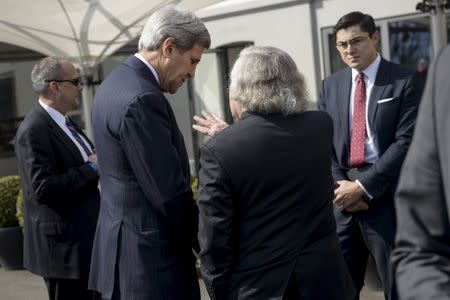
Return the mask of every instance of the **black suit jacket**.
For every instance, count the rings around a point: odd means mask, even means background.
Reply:
[[[199,233],[201,266],[202,275],[211,299],[282,299],[284,294],[297,290],[299,298],[312,300],[327,299],[353,299],[354,291],[341,254],[336,235],[336,227],[332,211],[333,184],[330,166],[332,142],[332,123],[330,118],[322,112],[306,112],[296,116],[244,114],[241,120],[224,130],[201,147],[199,182],[199,206],[200,212]]]
[[[102,202],[94,246],[90,282],[90,287],[102,293],[103,298],[109,299],[114,291],[122,299],[199,299],[198,281],[192,252],[193,238],[196,234],[198,221],[198,210],[192,196],[188,158],[182,136],[178,128],[172,109],[148,67],[135,56],[131,56],[108,75],[98,89],[95,97],[92,116],[94,137],[97,145],[97,152],[102,185],[101,194]]]
[[[403,167],[396,197],[396,202],[398,222],[398,230],[393,258],[396,269],[397,288],[400,299],[410,300],[433,299],[450,299],[450,173],[450,144],[449,140],[450,124],[449,114],[450,110],[450,47],[447,47],[436,59],[434,65],[430,71],[420,109],[413,141]]]
[[[24,194],[24,265],[30,271],[43,277],[81,279],[87,282],[93,241],[99,208],[98,174],[84,161],[78,148],[41,106],[37,104],[27,115],[18,129],[15,140],[15,147],[21,182]]]

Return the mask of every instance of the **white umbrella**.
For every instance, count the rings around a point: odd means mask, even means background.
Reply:
[[[220,1],[218,0],[128,0],[124,1],[116,0],[2,0],[0,15],[0,41],[30,49],[49,56],[67,57],[79,67],[82,76],[86,78],[91,75],[94,68],[105,59],[119,48],[138,36],[151,13],[163,6],[173,4],[189,10],[194,11]],[[90,111],[92,99],[92,92],[90,87],[84,87],[83,92],[83,102],[84,116],[87,133],[91,135]]]

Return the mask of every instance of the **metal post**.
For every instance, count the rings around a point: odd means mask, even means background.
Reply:
[[[435,0],[433,4],[435,9],[431,10],[430,16],[431,22],[431,29],[433,49],[433,57],[435,57],[439,50],[446,46],[447,42],[447,30],[445,13],[444,8],[444,0]]]
[[[92,67],[84,66],[79,66],[80,75],[82,79],[83,84],[82,95],[82,101],[83,117],[85,128],[85,133],[92,141],[93,139],[92,125],[91,118],[91,112],[93,100],[93,87],[92,83],[93,69]]]
[[[94,139],[93,138],[91,117],[92,97],[93,99],[92,92],[92,86],[88,84],[85,83],[83,86],[82,93],[82,98],[83,116],[85,127],[85,134],[92,140]],[[83,82],[88,82],[87,78],[83,76],[82,75]]]

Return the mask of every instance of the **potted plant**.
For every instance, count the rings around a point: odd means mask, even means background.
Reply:
[[[16,214],[16,203],[20,188],[19,176],[6,176],[0,178],[0,264],[3,268],[11,270],[12,269],[18,269],[23,268],[23,233],[18,221]]]

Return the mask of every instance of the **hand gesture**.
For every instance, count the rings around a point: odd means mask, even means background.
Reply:
[[[217,115],[208,113],[204,111],[202,111],[202,116],[194,116],[193,119],[197,123],[193,125],[193,129],[203,134],[210,136],[214,136],[225,128],[229,126],[229,124],[227,123]]]

